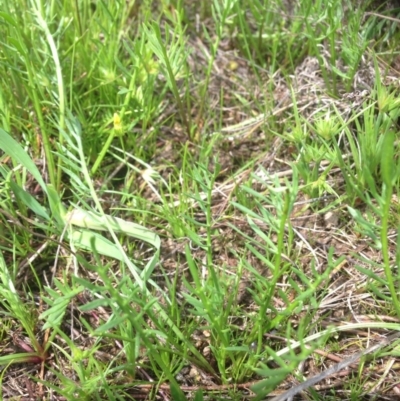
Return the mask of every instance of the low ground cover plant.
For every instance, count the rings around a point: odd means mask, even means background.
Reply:
[[[279,401],[299,395],[315,400],[393,397],[397,395],[398,340],[400,336],[399,263],[399,108],[398,7],[391,3],[345,1],[215,0],[211,2],[169,1],[76,2],[0,0],[0,175],[0,379],[0,399],[83,400],[263,400],[267,396]]]

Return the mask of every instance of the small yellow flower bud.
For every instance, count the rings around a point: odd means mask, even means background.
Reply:
[[[122,126],[120,117],[118,113],[114,113],[113,120],[114,130],[118,132],[116,133],[120,133],[122,130]]]

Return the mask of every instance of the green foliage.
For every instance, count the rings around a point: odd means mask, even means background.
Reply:
[[[330,294],[329,284],[349,257],[327,249],[322,267],[317,254],[293,222],[301,205],[321,216],[327,211],[341,209],[347,230],[369,238],[368,245],[380,251],[381,259],[351,254],[358,262],[357,270],[369,280],[359,287],[388,309],[384,314],[400,316],[399,286],[400,240],[391,242],[391,229],[398,226],[400,209],[398,199],[400,172],[397,131],[400,112],[397,89],[384,83],[382,61],[394,58],[398,35],[394,21],[366,15],[350,1],[215,0],[211,1],[82,1],[0,0],[0,309],[0,346],[9,353],[0,357],[2,385],[7,379],[7,367],[14,363],[40,363],[54,374],[42,384],[67,400],[133,399],[132,386],[151,385],[146,398],[155,400],[163,390],[172,400],[210,399],[205,383],[221,384],[222,397],[243,398],[236,385],[254,381],[255,400],[265,398],[290,375],[303,380],[299,367],[317,348],[330,345],[340,351],[340,342],[330,343],[334,334],[351,329],[400,329],[397,323],[365,322],[321,329],[321,301]],[[373,59],[375,85],[359,107],[340,108],[344,93],[356,90],[359,69]],[[298,67],[306,57],[315,57],[325,86],[317,88],[316,95],[300,88]],[[352,395],[364,394],[363,380],[350,383]],[[299,238],[310,253],[306,264],[298,244]],[[292,95],[281,100],[276,92],[283,86]],[[241,302],[244,282],[250,303]],[[16,332],[14,353],[10,352],[11,334]],[[189,366],[191,373],[183,380],[179,373]],[[280,342],[266,341],[266,334],[278,337]],[[199,391],[184,394],[184,384]]]

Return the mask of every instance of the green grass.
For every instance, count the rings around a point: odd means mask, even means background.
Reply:
[[[349,1],[301,1],[296,7],[285,1],[239,0],[139,2],[42,1],[0,0],[0,235],[0,331],[1,399],[19,399],[20,395],[44,399],[89,400],[165,399],[180,400],[263,400],[323,370],[332,353],[342,359],[379,341],[379,336],[400,329],[399,273],[400,249],[398,242],[400,173],[398,123],[400,112],[397,63],[398,28],[394,20],[398,11],[383,7],[374,15],[372,6]],[[374,394],[392,395],[389,375],[383,388],[378,368],[396,358],[396,343],[374,353],[374,358],[362,358],[343,386],[336,376],[324,390],[307,389],[309,399],[359,398],[373,388]]]

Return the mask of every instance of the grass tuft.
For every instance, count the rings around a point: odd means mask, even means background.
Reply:
[[[398,195],[400,179],[398,126],[399,114],[398,9],[353,1],[229,0],[206,2],[173,1],[55,2],[0,0],[0,292],[1,398],[56,400],[261,400],[271,396],[280,401],[301,391],[310,399],[357,399],[367,394],[395,398],[396,351],[400,314],[398,265],[400,260]]]

